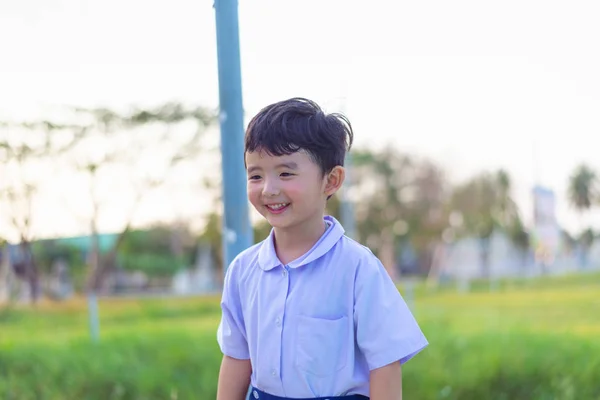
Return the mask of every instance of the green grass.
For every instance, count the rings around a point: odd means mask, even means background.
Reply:
[[[600,399],[600,275],[587,275],[545,279],[533,281],[502,281],[492,293],[486,283],[474,283],[472,293],[460,294],[452,287],[441,287],[433,291],[420,284],[415,289],[415,314],[430,342],[430,346],[403,367],[405,399],[482,399],[583,400]],[[100,301],[101,341],[94,345],[89,338],[86,302],[82,298],[62,303],[44,303],[34,307],[22,306],[0,309],[0,399],[22,400],[117,399],[215,399],[220,353],[214,336],[219,316],[219,298],[194,298],[190,299],[104,300]]]

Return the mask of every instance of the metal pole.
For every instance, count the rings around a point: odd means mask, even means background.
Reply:
[[[87,297],[88,297],[88,303],[89,323],[91,338],[94,343],[98,343],[100,339],[99,326],[98,307],[96,294],[94,292],[90,292]]]
[[[224,270],[228,267],[232,260],[242,251],[253,244],[253,233],[249,217],[247,196],[245,191],[246,183],[243,148],[244,131],[241,75],[238,19],[238,5],[237,0],[215,0],[214,4],[216,19],[216,26],[219,90],[222,164],[224,213],[222,238],[223,242]]]

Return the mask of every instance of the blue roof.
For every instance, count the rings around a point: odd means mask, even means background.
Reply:
[[[71,237],[52,239],[58,244],[62,244],[76,247],[82,250],[89,250],[91,247],[91,236],[79,236],[75,237]],[[101,252],[104,252],[112,248],[112,247],[116,242],[118,234],[99,234],[99,247]],[[42,242],[45,240],[41,240],[38,242]]]

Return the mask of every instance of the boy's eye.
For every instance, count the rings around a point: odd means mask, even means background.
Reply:
[[[256,180],[260,179],[260,176],[258,175],[253,175],[248,178],[250,180]]]
[[[293,176],[293,174],[286,172],[284,172],[279,175],[283,177],[288,177]]]

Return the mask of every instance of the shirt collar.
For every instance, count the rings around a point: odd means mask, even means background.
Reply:
[[[309,251],[302,256],[287,265],[291,268],[296,268],[309,263],[319,258],[327,253],[343,236],[345,231],[340,223],[333,217],[325,215],[324,219],[328,226],[324,233]],[[277,256],[274,245],[274,230],[272,229],[270,233],[261,246],[258,257],[258,263],[261,269],[267,271],[282,265]]]

